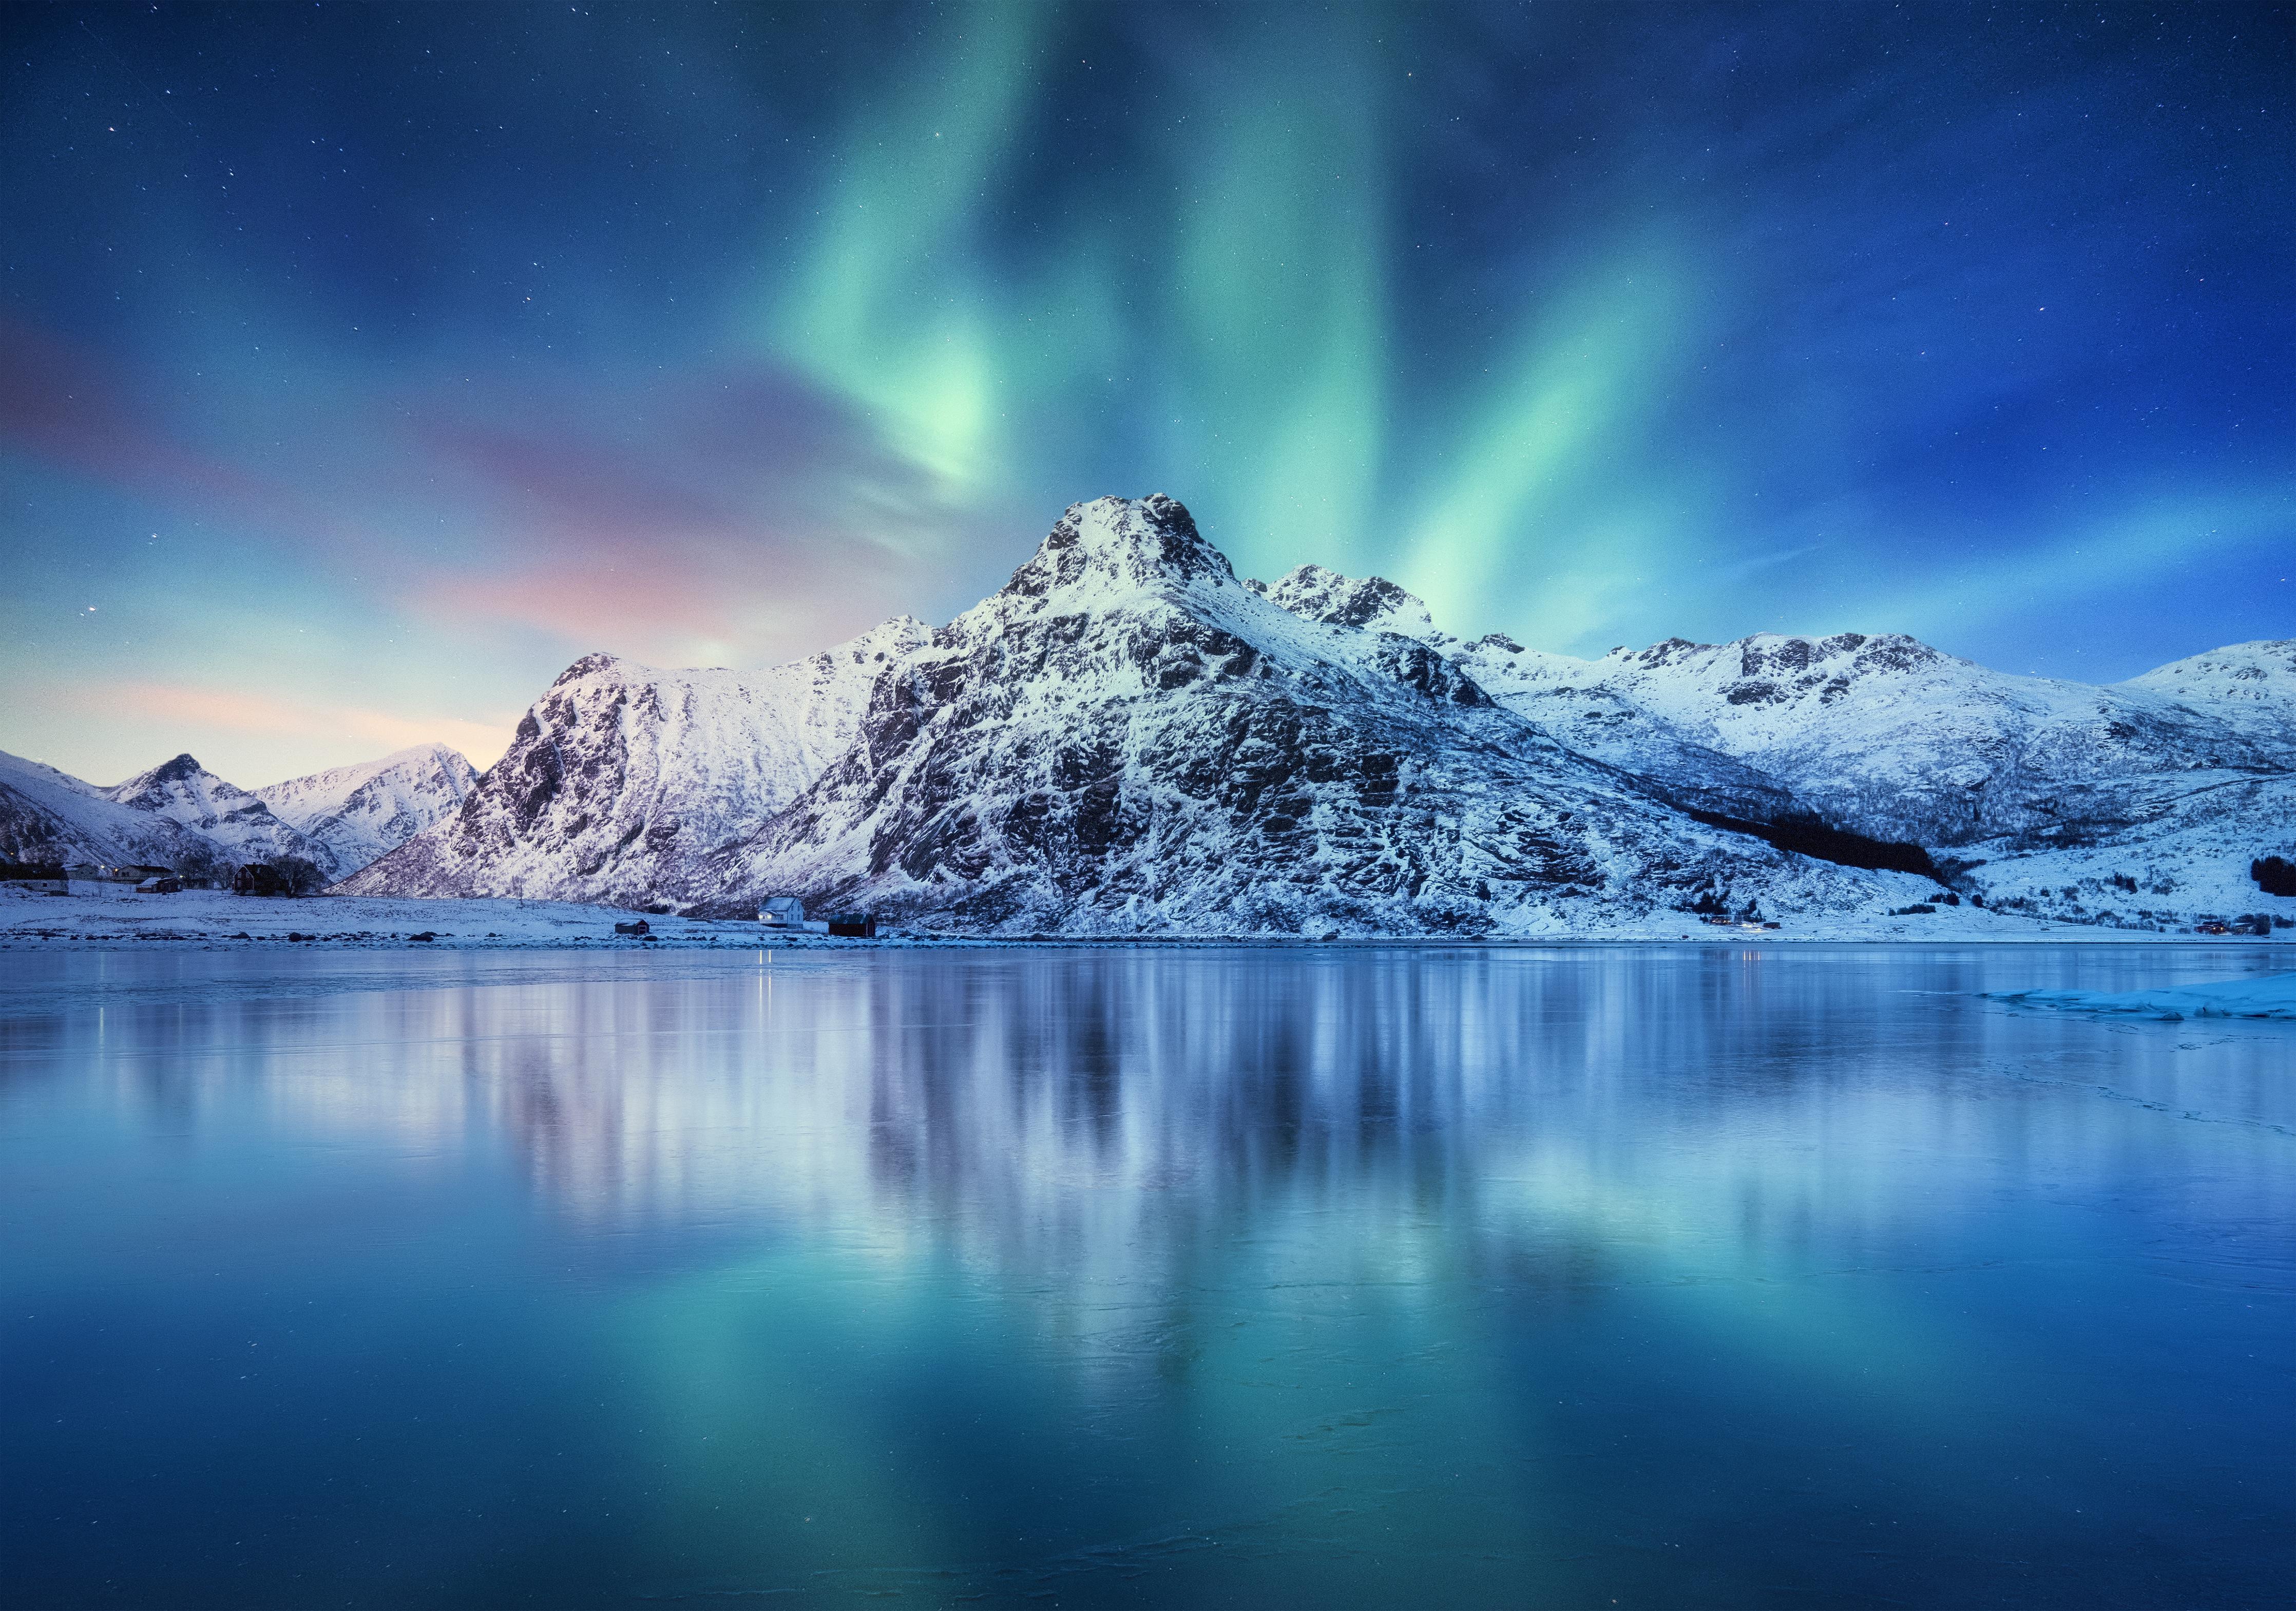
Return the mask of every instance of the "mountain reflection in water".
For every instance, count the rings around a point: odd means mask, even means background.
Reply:
[[[2289,1569],[2296,1124],[2284,1028],[2097,1023],[1981,1004],[1986,989],[2123,987],[2265,966],[2262,952],[1717,949],[999,950],[668,958],[72,956],[29,958],[0,990],[0,1198],[10,1225],[8,1353],[0,1550],[29,1566],[30,1605],[85,1604],[98,1582],[127,1603],[487,1605],[511,1592],[560,1605],[721,1593],[1143,1605],[1940,1603],[2243,1604]]]

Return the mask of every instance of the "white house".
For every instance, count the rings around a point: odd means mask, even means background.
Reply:
[[[793,896],[771,896],[762,903],[758,914],[758,922],[767,926],[798,932],[826,933],[830,929],[827,922],[807,919],[800,899]]]

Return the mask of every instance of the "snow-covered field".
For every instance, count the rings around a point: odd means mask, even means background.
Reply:
[[[218,948],[291,941],[362,949],[430,945],[467,949],[559,948],[753,948],[762,944],[841,948],[880,945],[1010,943],[919,934],[890,934],[873,941],[775,933],[750,922],[655,916],[606,906],[508,899],[430,899],[323,895],[301,899],[242,898],[216,891],[142,896],[130,892],[51,896],[0,887],[0,950],[152,944]],[[2030,920],[1965,907],[1907,916],[1854,916],[1786,920],[1777,928],[1710,925],[1676,912],[1564,932],[1493,936],[1496,941],[1542,944],[1623,941],[1742,943],[1813,941],[2160,943],[2169,938],[2189,943],[2256,945],[2256,936],[2197,937]],[[1351,943],[1458,943],[1415,936],[1398,941],[1351,934]],[[616,934],[615,925],[644,916],[651,938]],[[1187,936],[1144,937],[1139,943],[1190,943]],[[2296,930],[2274,933],[2277,943],[2296,945]]]
[[[2197,1017],[2243,1017],[2296,1021],[2296,971],[2190,986],[2120,992],[2043,990],[2002,993],[1994,999],[2023,1005],[2077,1011],[2138,1015],[2170,1020]]]

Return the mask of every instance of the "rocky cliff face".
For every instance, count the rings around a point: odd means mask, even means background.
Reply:
[[[477,781],[477,773],[463,755],[440,744],[411,747],[373,761],[330,769],[263,787],[254,792],[274,814],[325,849],[332,859],[331,876],[344,877],[367,866],[453,812]]]
[[[659,670],[598,653],[574,662],[526,713],[506,753],[470,791],[455,812],[346,882],[348,892],[429,895],[498,895],[645,904],[687,891],[695,862],[776,813],[850,744],[868,690],[885,667],[925,640],[922,625],[903,617],[827,653],[766,671]]]
[[[1238,579],[1175,500],[1103,498],[1072,507],[1008,584],[878,678],[850,749],[749,840],[708,859],[690,893],[721,888],[741,902],[787,889],[821,904],[857,904],[925,926],[980,933],[1457,933],[1560,932],[1593,907],[1615,916],[1688,904],[1695,892],[1729,885],[1738,900],[1877,900],[1876,877],[1802,861],[1743,836],[1710,831],[1651,800],[1628,777],[1570,752],[1494,703],[1471,676],[1424,641],[1375,627],[1388,613],[1338,604],[1339,622],[1294,613]],[[1290,578],[1272,594],[1305,600]]]

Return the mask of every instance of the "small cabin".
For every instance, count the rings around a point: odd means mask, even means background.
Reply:
[[[800,899],[793,895],[769,896],[761,903],[758,914],[758,922],[767,927],[793,932],[825,933],[830,932],[830,925],[824,921],[808,919]]]

